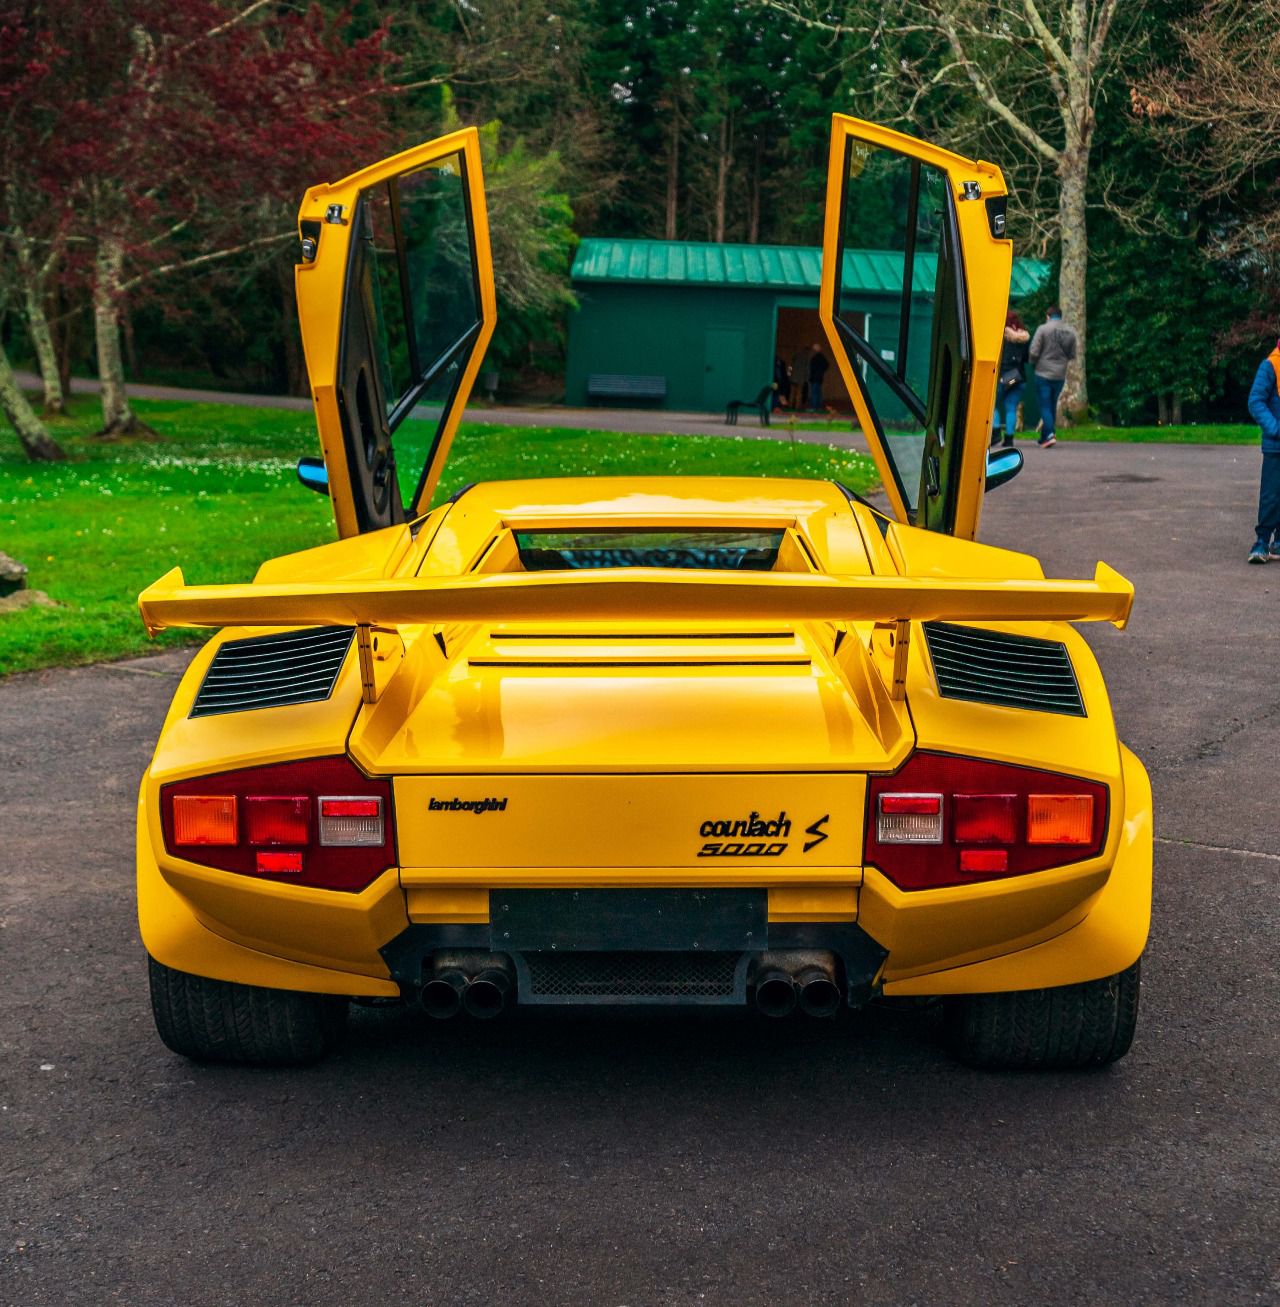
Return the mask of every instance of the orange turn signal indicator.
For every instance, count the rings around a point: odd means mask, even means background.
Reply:
[[[1093,841],[1094,800],[1091,794],[1029,794],[1028,798],[1027,817],[1027,844],[1086,845]]]
[[[235,795],[176,795],[173,800],[174,843],[178,845],[236,845],[238,836],[237,799]]]

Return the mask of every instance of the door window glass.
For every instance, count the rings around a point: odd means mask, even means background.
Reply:
[[[389,434],[420,404],[427,407],[414,415],[431,421],[436,436],[441,430],[469,345],[481,326],[477,276],[462,153],[454,154],[361,191],[358,212],[367,296],[372,308],[372,352],[381,392],[381,406]],[[434,439],[425,460],[406,457],[399,461],[397,475],[404,503],[412,505],[434,448]]]
[[[949,181],[942,169],[862,140],[850,139],[847,157],[842,222],[841,272],[836,317],[843,337],[870,366],[863,370],[869,405],[877,416],[903,498],[913,512],[918,505],[925,454],[925,417],[939,334],[935,319],[951,307],[939,304],[939,264],[949,256]],[[944,293],[950,277],[941,278]]]

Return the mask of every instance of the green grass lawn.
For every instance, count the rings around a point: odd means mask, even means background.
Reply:
[[[1259,440],[1258,426],[1251,424],[1192,424],[1157,426],[1120,427],[1088,423],[1070,428],[1059,426],[1055,434],[1060,442],[1082,441],[1087,442],[1206,444],[1257,444]],[[772,428],[780,433],[792,430],[810,432],[844,433],[851,429],[849,418],[826,420],[799,418],[792,422],[783,412],[773,414]],[[1021,435],[1024,440],[1034,438],[1034,433],[1028,432]]]
[[[135,605],[138,591],[176,564],[194,584],[248,580],[263,559],[334,539],[329,501],[302,488],[293,472],[299,455],[319,453],[313,418],[309,413],[180,402],[135,401],[137,413],[156,430],[158,438],[104,443],[91,438],[99,416],[96,401],[80,398],[75,415],[52,428],[71,458],[65,464],[31,465],[7,432],[0,436],[0,549],[28,564],[30,587],[46,592],[59,606],[0,612],[0,673],[96,661],[202,639],[200,633],[168,632],[153,644],[145,637]],[[467,483],[498,478],[585,474],[697,473],[835,478],[862,492],[877,481],[870,459],[838,448],[773,440],[708,436],[634,435],[561,429],[463,425],[449,460],[440,498]],[[401,468],[420,467],[432,431],[426,423],[406,422],[396,436]]]

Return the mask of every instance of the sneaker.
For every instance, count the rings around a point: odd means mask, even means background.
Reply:
[[[1000,447],[1003,449],[1011,449],[1015,447],[1015,442],[1014,438],[1010,436],[1006,436],[1003,441]]]
[[[1268,545],[1260,540],[1255,542],[1247,557],[1247,562],[1251,564],[1265,564],[1269,562],[1271,557],[1268,551]]]
[[[1272,541],[1268,550],[1268,556],[1271,561],[1280,561],[1280,535],[1277,535]]]
[[[1050,447],[1056,444],[1056,436],[1052,434],[1047,436],[1041,435],[1037,441],[1037,445],[1042,448]]]

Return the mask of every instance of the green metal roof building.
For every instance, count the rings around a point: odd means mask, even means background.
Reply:
[[[731,399],[751,399],[772,380],[775,355],[787,360],[816,342],[831,357],[816,314],[822,255],[819,248],[622,239],[586,238],[578,248],[571,275],[580,310],[570,316],[565,402],[573,406],[589,403],[588,379],[602,374],[659,377],[665,379],[665,407],[677,410],[721,411]],[[896,348],[902,253],[847,249],[844,256],[850,310],[861,314],[869,341],[886,352]],[[1015,258],[1010,296],[1014,301],[1040,288],[1049,272],[1048,263]],[[936,268],[933,255],[918,254],[913,269],[914,289],[925,297],[931,292]],[[840,409],[850,406],[835,366],[829,370],[823,399]],[[913,315],[913,331],[927,332],[928,314]],[[885,403],[885,417],[892,419],[897,404]]]

